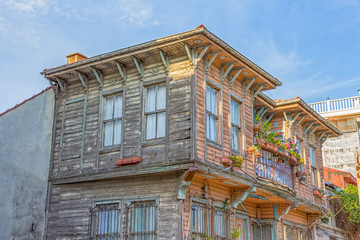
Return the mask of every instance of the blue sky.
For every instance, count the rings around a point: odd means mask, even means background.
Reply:
[[[317,1],[303,0],[262,0],[184,1],[108,0],[99,1],[81,0],[1,0],[0,21],[0,113],[47,87],[49,83],[39,74],[43,69],[58,66],[66,63],[66,55],[75,52],[79,52],[89,57],[192,29],[203,23],[211,31],[261,67],[280,80],[284,85],[266,94],[276,99],[284,99],[299,96],[308,102],[322,101],[329,97],[333,99],[357,95],[360,87],[360,2],[353,0],[321,0]]]

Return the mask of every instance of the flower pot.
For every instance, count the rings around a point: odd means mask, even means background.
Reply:
[[[260,151],[256,151],[255,154],[256,159],[257,158],[261,157],[261,152]]]
[[[227,166],[233,165],[233,161],[230,159],[226,157],[222,157],[221,160],[224,165]]]
[[[253,129],[255,130],[253,131],[257,133],[260,129],[262,127],[258,124],[254,124]]]
[[[253,154],[254,150],[250,148],[249,147],[248,152],[249,154]]]
[[[289,162],[293,165],[297,165],[298,161],[296,157],[292,155],[290,155]]]
[[[322,198],[322,193],[321,195],[320,191],[316,190],[313,190],[313,193],[315,197]]]
[[[295,172],[295,176],[299,178],[301,175],[301,173],[299,172]]]
[[[261,139],[257,138],[256,140],[256,144],[261,145],[265,144],[264,143],[264,139]]]
[[[284,161],[282,158],[278,158],[278,162],[281,163],[285,162]]]

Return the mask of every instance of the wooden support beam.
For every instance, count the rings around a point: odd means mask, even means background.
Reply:
[[[56,77],[54,78],[61,90],[65,95],[67,92],[66,86],[66,82],[63,80]]]
[[[253,100],[255,100],[255,99],[259,93],[265,86],[265,84],[263,84],[259,85],[259,86],[256,90],[254,89],[255,90],[253,96]]]
[[[313,122],[305,122],[304,125],[304,133],[307,134],[311,127],[314,125],[315,121],[311,121]],[[306,128],[305,124],[309,124]]]
[[[297,129],[301,122],[305,119],[306,115],[300,115],[301,119],[300,117],[299,121],[295,122],[295,129]]]
[[[126,70],[125,66],[120,63],[116,61],[115,62],[115,63],[119,72],[120,75],[123,81],[126,81],[127,77]]]
[[[189,44],[185,43],[184,42],[184,46],[187,53],[188,57],[192,64],[193,64],[193,62],[192,49]]]
[[[206,52],[209,48],[211,45],[212,44],[209,44],[202,47],[198,47],[197,49],[202,48],[203,48],[203,49],[199,55],[197,57],[197,62],[204,56]]]
[[[320,143],[322,144],[327,140],[330,135],[330,133],[326,134],[326,136],[322,139],[320,139]]]
[[[222,64],[221,69],[221,82],[222,84],[224,80],[229,73],[233,67],[237,62],[235,61],[231,61],[233,62],[229,62]],[[226,70],[225,69],[226,66],[228,66]]]
[[[229,87],[231,88],[233,83],[244,68],[245,67],[240,67],[242,68],[237,68],[232,70],[231,72],[230,70],[229,79]],[[235,73],[233,76],[232,73],[235,72]]]
[[[256,186],[251,186],[251,187],[247,189],[247,190],[243,192],[241,196],[234,201],[233,204],[232,203],[234,209],[237,209],[238,205],[240,204],[244,210],[246,212],[247,212],[246,208],[243,206],[242,202],[244,202],[250,193],[256,192]]]
[[[315,125],[314,124],[314,128],[308,133],[309,138],[315,130],[319,127],[319,124]]]
[[[272,112],[274,113],[271,113],[269,117],[265,118],[266,121],[270,122],[272,118],[273,118],[276,113],[277,112]]]
[[[318,138],[320,141],[324,136],[326,133],[327,135],[327,131],[323,131]]]
[[[262,118],[269,109],[267,106],[262,113],[260,115],[260,120]]]
[[[290,206],[288,206],[282,214],[278,216],[278,220],[277,218],[276,220],[280,221],[282,217],[286,215],[286,213],[287,215],[290,210],[292,206],[291,204]]]
[[[133,60],[136,66],[136,68],[140,76],[141,79],[141,81],[144,75],[144,69],[142,61],[137,59],[138,58],[133,57]]]
[[[88,88],[87,83],[87,77],[83,74],[79,72],[77,72],[79,78],[85,90]]]
[[[168,55],[167,55],[160,50],[159,49],[159,53],[163,63],[165,67],[166,72],[169,73],[170,69],[170,66],[169,59]]]
[[[248,78],[244,79],[243,84],[243,98],[244,98],[246,93],[250,88],[255,81],[257,77],[251,77],[253,78]],[[248,85],[247,83],[246,85],[246,81],[249,81]]]
[[[256,115],[259,115],[260,117],[260,115],[264,110],[266,107],[264,107],[266,106],[262,107],[258,110],[256,110]]]
[[[205,59],[205,71],[206,73],[215,59],[219,52],[221,52],[221,50],[219,50],[217,51],[211,52],[206,54]],[[208,57],[209,55],[213,55],[212,56],[209,61]]]
[[[100,70],[94,69],[96,68],[91,68],[100,86],[103,86],[103,75]]]

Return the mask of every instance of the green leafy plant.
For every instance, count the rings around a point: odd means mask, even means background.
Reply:
[[[238,239],[238,238],[243,231],[242,229],[241,231],[235,228],[234,228],[233,232],[231,232],[230,236],[230,240],[234,240]]]
[[[244,158],[241,156],[235,155],[233,155],[228,158],[232,160],[233,160],[234,164],[233,162],[233,167],[236,167],[241,168],[244,161]]]
[[[321,221],[326,224],[330,223],[329,222],[329,218],[327,217],[323,217],[325,218],[321,218]]]
[[[340,200],[340,202],[344,211],[349,215],[348,219],[351,223],[356,224],[360,223],[360,206],[358,196],[358,191],[356,186],[349,184],[345,189],[339,192]]]
[[[255,117],[255,122],[256,124],[260,124],[261,123],[261,119],[259,114],[258,113]]]

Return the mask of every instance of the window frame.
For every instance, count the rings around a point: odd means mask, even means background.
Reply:
[[[283,223],[283,228],[284,240],[290,240],[294,240],[294,231],[293,226],[289,224]],[[287,229],[290,229],[291,231],[291,238],[289,239],[287,237]]]
[[[121,89],[119,92],[118,90],[115,92],[111,91],[103,93],[102,96],[102,104],[101,125],[101,130],[102,128],[101,137],[101,149],[107,149],[116,148],[122,145],[123,141],[123,127],[124,107],[124,95]],[[120,94],[121,98],[121,117],[114,118],[108,119],[105,120],[106,102],[108,98],[119,96]],[[105,124],[109,122],[115,122],[117,121],[121,121],[120,134],[120,143],[118,144],[114,144],[114,132],[115,124],[113,124],[113,128],[112,133],[113,135],[112,140],[112,144],[110,145],[105,146]],[[114,110],[114,104],[113,106],[113,112]]]
[[[300,138],[297,135],[296,137],[297,149],[300,155],[300,157],[304,158],[304,140]],[[305,162],[304,160],[303,164],[300,165],[299,169],[300,171],[304,171]],[[300,152],[298,148],[300,145],[301,147]]]
[[[191,197],[190,204],[190,227],[191,239],[201,240],[201,234],[205,233],[206,234],[209,236],[211,235],[210,222],[210,215],[211,213],[209,207],[210,205],[208,200],[204,199],[197,198],[195,197]],[[200,233],[201,232],[194,232],[193,212],[193,204],[195,204],[203,207],[204,211],[203,222],[203,226],[204,232]],[[193,237],[195,233],[198,236]]]
[[[237,153],[242,153],[243,148],[242,145],[242,139],[243,135],[242,122],[243,119],[242,110],[243,105],[242,107],[243,102],[236,98],[231,94],[230,101],[230,143],[231,151]],[[232,111],[232,102],[234,102],[239,105],[238,106],[239,118],[239,124],[241,125],[238,125],[232,121],[233,116]],[[238,139],[239,137],[238,148],[238,149],[233,148],[233,133],[232,129],[235,128],[238,130],[239,134]]]
[[[130,208],[133,203],[139,203],[154,202],[155,210],[155,228],[154,232],[155,236],[155,239],[159,239],[159,197],[141,197],[139,198],[134,198],[128,199],[126,207],[127,211],[126,214],[127,218],[126,229],[127,239],[134,239],[133,236],[132,228],[133,216],[133,211],[131,214],[130,209]],[[138,235],[136,236],[140,236],[142,235]]]
[[[208,82],[206,83],[205,94],[205,113],[206,131],[205,133],[207,142],[214,143],[214,144],[219,145],[219,120],[220,116],[219,115],[219,92],[221,90]],[[215,103],[216,109],[216,114],[208,110],[207,97],[208,91],[208,87],[212,90],[214,90],[216,94],[216,105]],[[207,122],[208,116],[215,119],[215,129],[214,129],[216,140],[209,138],[208,134],[208,120]]]
[[[318,187],[319,183],[318,185],[318,164],[316,154],[316,147],[309,145],[309,159],[310,161],[311,177],[312,184],[314,187]],[[311,152],[313,149],[313,155]],[[314,163],[316,165],[313,165],[313,161]],[[314,162],[313,160],[314,158]]]
[[[165,139],[167,136],[167,123],[168,113],[167,115],[168,109],[168,92],[167,85],[165,81],[161,81],[143,86],[143,135],[142,140],[145,142],[155,141]],[[156,92],[155,103],[155,110],[153,111],[146,111],[146,102],[148,95],[147,89],[152,88],[152,87],[156,87]],[[156,110],[157,89],[160,85],[165,87],[165,107],[162,109]],[[148,118],[146,118],[150,115],[154,115],[155,114],[156,115],[155,122],[155,138],[147,139],[147,124]],[[158,137],[157,136],[158,119],[157,116],[161,113],[165,113],[165,117],[164,122],[165,122],[164,131],[164,136]]]
[[[229,215],[229,211],[226,209],[222,209],[223,205],[223,204],[215,202],[213,202],[213,205],[211,213],[212,225],[212,235],[214,239],[215,240],[224,240],[228,239],[229,235],[230,221]],[[224,234],[223,236],[219,235],[216,235],[215,230],[215,216],[216,212],[223,212],[221,213],[225,215],[220,216],[222,217],[223,225],[223,229]]]
[[[90,239],[99,239],[97,238],[98,224],[98,218],[97,211],[95,211],[97,207],[101,206],[110,205],[118,205],[117,227],[118,231],[117,230],[118,238],[121,238],[122,232],[121,228],[122,212],[122,201],[119,199],[113,199],[115,200],[111,200],[95,201],[93,203],[92,208],[90,208],[90,219],[91,223],[90,226]],[[107,234],[109,233],[104,233]]]

